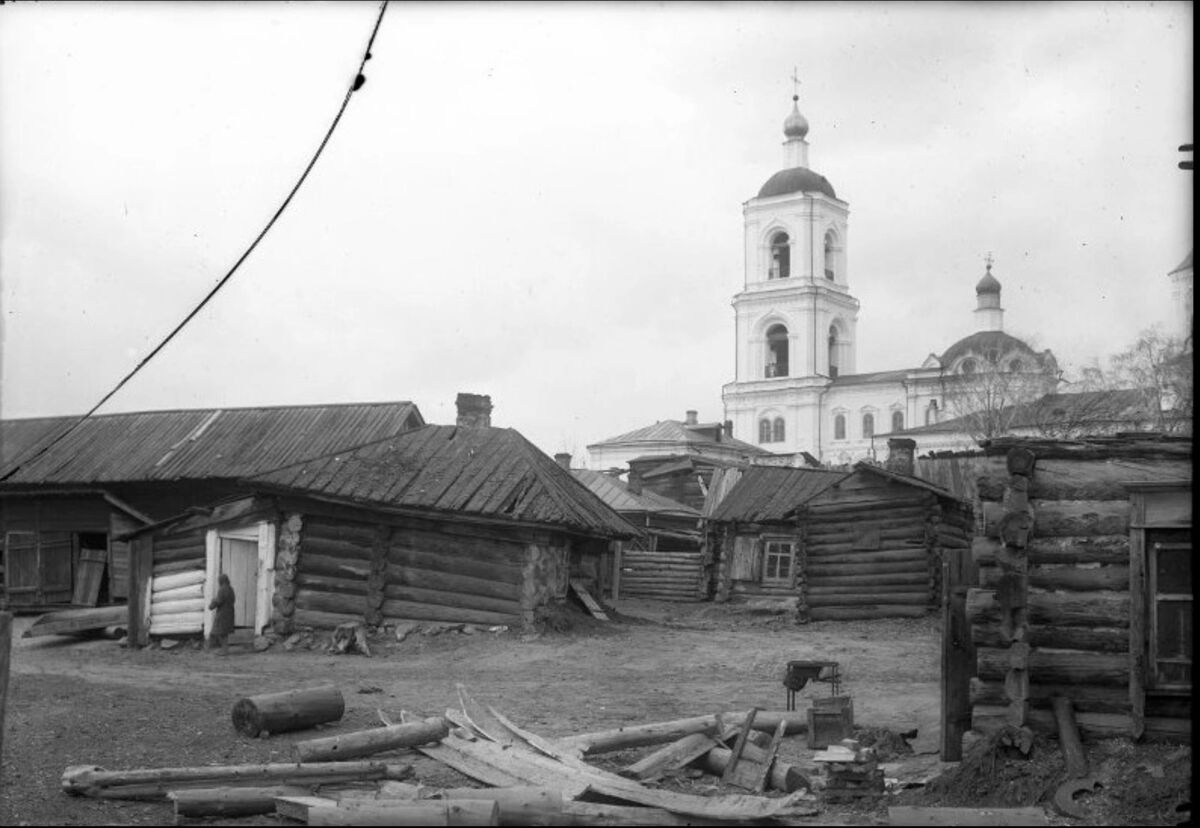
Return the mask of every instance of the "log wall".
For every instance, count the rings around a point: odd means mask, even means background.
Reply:
[[[707,596],[706,567],[702,551],[651,551],[626,548],[622,560],[621,587],[623,595],[631,597],[641,597],[680,602],[704,600]]]
[[[161,636],[202,634],[206,609],[204,598],[206,555],[205,530],[194,530],[185,533],[153,537],[152,574],[150,584],[149,635]]]
[[[967,611],[977,652],[977,676],[970,685],[974,728],[987,731],[1009,725],[1052,734],[1057,731],[1049,700],[1059,695],[1070,699],[1085,738],[1139,737],[1145,732],[1179,735],[1190,728],[1190,710],[1161,709],[1172,715],[1156,718],[1152,729],[1143,718],[1144,695],[1136,653],[1131,654],[1131,639],[1141,639],[1139,618],[1145,611],[1139,596],[1131,595],[1131,507],[1126,482],[1191,476],[1182,461],[1122,457],[1119,461],[1096,452],[1072,457],[1066,447],[1045,458],[1019,446],[1009,450],[1007,479],[993,465],[981,464],[976,488],[983,501],[981,534],[972,541],[973,558],[979,567],[979,587],[968,592]]]

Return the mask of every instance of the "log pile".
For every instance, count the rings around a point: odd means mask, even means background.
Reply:
[[[291,634],[294,630],[295,599],[297,587],[296,579],[299,562],[301,535],[303,524],[302,516],[298,514],[291,514],[281,523],[277,539],[274,580],[274,589],[272,613],[272,627],[277,634]]]
[[[1006,477],[986,470],[977,483],[983,502],[983,535],[974,539],[972,552],[979,567],[979,588],[967,591],[967,612],[977,653],[977,676],[970,681],[974,728],[987,731],[1019,726],[1052,735],[1058,729],[1049,705],[1057,694],[1071,698],[1082,734],[1094,738],[1132,734],[1129,651],[1131,610],[1128,496],[1115,484],[1122,471],[1109,463],[1041,459],[1023,445],[1007,450]]]
[[[204,584],[206,579],[202,559],[199,567],[153,576],[151,583],[150,608],[150,626],[149,631],[151,635],[177,635],[202,633],[206,606],[204,595]],[[155,552],[157,560],[158,548],[156,543]]]

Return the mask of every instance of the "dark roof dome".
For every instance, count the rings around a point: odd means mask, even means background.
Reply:
[[[1002,331],[978,331],[951,345],[940,357],[943,367],[950,367],[960,358],[970,354],[986,358],[989,352],[995,352],[1002,357],[1006,355],[1019,355],[1032,358],[1037,366],[1043,366],[1043,355],[1039,354],[1023,341]]]
[[[809,125],[807,121],[798,109],[798,96],[793,96],[793,110],[785,120],[783,130],[785,136],[789,139],[798,138],[802,139],[806,136],[809,130]]]
[[[757,197],[762,198],[800,192],[809,193],[821,193],[833,198],[837,198],[834,189],[829,181],[823,176],[805,167],[795,167],[777,172],[761,187]]]
[[[990,293],[997,294],[1001,293],[1001,283],[991,274],[991,266],[988,265],[987,271],[983,277],[976,285],[976,294],[983,294]]]

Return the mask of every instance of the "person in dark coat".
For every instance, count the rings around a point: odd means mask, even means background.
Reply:
[[[216,596],[210,604],[209,609],[214,611],[214,619],[211,636],[221,647],[222,655],[228,655],[228,639],[234,628],[234,610],[235,594],[227,574],[221,574],[218,581],[219,585]]]

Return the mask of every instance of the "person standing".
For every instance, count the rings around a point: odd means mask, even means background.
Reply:
[[[217,594],[210,604],[209,609],[214,611],[214,619],[211,635],[212,639],[220,645],[222,655],[228,656],[228,639],[234,628],[234,610],[235,594],[227,574],[222,573],[219,577]]]

